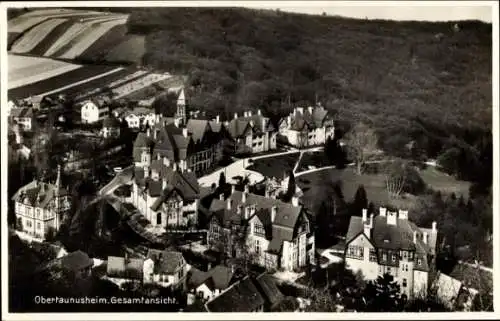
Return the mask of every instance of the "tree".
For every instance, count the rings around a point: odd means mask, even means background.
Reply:
[[[362,211],[363,209],[367,209],[368,207],[368,201],[366,191],[363,185],[360,185],[357,190],[352,204],[352,211],[353,215],[359,215]]]
[[[223,189],[224,188],[226,184],[226,180],[224,172],[221,172],[219,177],[219,181],[218,184],[219,188]]]
[[[286,202],[290,201],[295,194],[296,189],[296,185],[295,178],[293,171],[290,171],[288,182],[287,190],[284,197]]]
[[[339,303],[335,297],[331,294],[327,287],[320,289],[312,288],[308,288],[307,292],[308,292],[306,297],[310,300],[310,304],[306,308],[306,312],[338,312],[338,307],[337,307]]]
[[[364,165],[366,161],[372,158],[377,152],[378,148],[377,149],[378,140],[377,136],[374,130],[367,125],[363,123],[357,123],[346,135],[345,137],[349,159],[356,163],[356,171],[358,175],[362,174]]]
[[[397,197],[402,193],[406,183],[407,176],[407,172],[406,167],[408,166],[406,162],[401,160],[396,160],[388,162],[384,169],[384,176],[386,187],[390,199]]]
[[[53,241],[56,235],[56,232],[54,228],[55,227],[49,226],[45,234],[45,240],[49,242]]]
[[[279,304],[272,309],[272,312],[294,312],[299,308],[299,304],[296,297],[291,296],[286,296],[284,299],[279,302]]]
[[[367,303],[367,311],[372,312],[396,312],[402,309],[401,303],[400,286],[394,279],[392,275],[387,274],[378,277],[375,282],[371,281],[368,282],[365,288],[364,298]]]

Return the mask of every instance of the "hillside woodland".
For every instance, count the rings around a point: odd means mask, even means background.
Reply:
[[[491,81],[491,25],[476,21],[436,23],[346,19],[339,17],[305,15],[266,10],[253,10],[241,8],[113,8],[112,10],[129,12],[128,33],[146,36],[143,65],[188,76],[188,90],[189,108],[206,110],[209,117],[219,113],[230,119],[234,112],[259,108],[276,119],[288,113],[293,106],[321,103],[336,116],[339,128],[345,132],[356,122],[365,122],[377,131],[380,147],[390,154],[421,159],[442,157],[447,171],[463,179],[478,180],[491,177],[490,170],[473,176],[467,169],[490,163],[492,102]],[[460,159],[460,164],[449,160]]]

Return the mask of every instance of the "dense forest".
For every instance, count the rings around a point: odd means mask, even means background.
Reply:
[[[441,23],[364,20],[286,13],[278,11],[237,8],[112,8],[130,13],[128,24],[129,33],[146,35],[146,53],[143,58],[144,65],[188,76],[188,99],[190,108],[206,110],[208,115],[220,114],[230,118],[235,111],[259,108],[274,118],[287,114],[291,107],[321,102],[336,116],[339,128],[346,132],[354,122],[364,121],[377,131],[380,146],[389,153],[416,158],[438,158],[443,154],[466,153],[470,159],[463,160],[464,168],[477,165],[491,147],[492,96],[491,91],[491,25],[476,21],[452,22]]]

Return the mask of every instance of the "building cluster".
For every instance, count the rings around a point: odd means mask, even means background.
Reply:
[[[121,287],[124,283],[147,284],[181,289],[186,293],[188,302],[201,301],[205,312],[271,311],[284,298],[269,271],[299,271],[316,263],[315,232],[314,221],[299,200],[297,189],[289,201],[281,201],[278,194],[288,183],[270,179],[263,194],[252,193],[248,184],[224,190],[223,185],[203,193],[197,178],[217,167],[226,156],[257,154],[277,149],[278,141],[299,148],[321,145],[335,136],[334,121],[323,106],[294,109],[289,115],[274,123],[260,112],[245,111],[241,116],[235,113],[233,119],[222,121],[219,116],[211,119],[187,112],[184,91],[180,89],[175,114],[172,118],[156,114],[152,109],[143,106],[110,110],[109,102],[101,98],[93,98],[81,103],[81,122],[87,124],[102,123],[101,135],[106,138],[119,137],[124,125],[138,131],[132,151],[133,164],[130,168],[130,193],[121,200],[147,222],[148,228],[159,230],[163,235],[171,229],[205,228],[207,247],[231,261],[246,260],[265,269],[263,274],[238,277],[232,266],[218,265],[203,272],[189,265],[182,253],[172,249],[162,250],[149,249],[143,256],[107,256],[105,278]],[[377,214],[366,211],[350,218],[343,258],[348,269],[361,273],[366,280],[374,280],[385,274],[392,275],[407,299],[427,294],[436,257],[437,227],[435,222],[430,228],[418,227],[408,219],[408,212],[401,210],[394,212],[382,207]],[[19,189],[13,197],[18,230],[42,241],[58,231],[66,213],[72,206],[68,191],[61,184],[61,168],[54,183],[34,181]],[[86,253],[74,252],[56,260],[54,264],[63,268],[69,264],[71,269],[86,276],[92,266]],[[11,121],[17,125],[16,141],[20,144],[19,132],[33,129],[31,107],[13,107],[10,111]]]

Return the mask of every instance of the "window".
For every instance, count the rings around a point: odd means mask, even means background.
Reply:
[[[387,274],[389,274],[389,276],[392,272],[392,271],[391,267],[388,267],[387,270]]]
[[[157,225],[161,225],[162,224],[162,220],[161,213],[157,213],[156,221]]]
[[[359,246],[349,246],[347,256],[351,258],[359,259],[363,259],[364,253],[364,248]]]
[[[385,253],[384,252],[382,256],[383,260],[383,261],[387,261],[387,254]]]
[[[379,266],[379,274],[382,274],[383,272],[383,267],[381,266]]]
[[[417,264],[420,265],[422,264],[422,260],[420,258],[417,260]]]
[[[403,278],[402,286],[405,287],[407,287],[407,279],[405,278]]]
[[[40,230],[41,229],[41,225],[38,221],[37,225],[37,229]]]
[[[395,262],[396,262],[396,258],[397,260],[396,255],[397,254],[392,254],[392,261]]]
[[[255,224],[254,231],[255,235],[260,236],[265,236],[265,231],[264,227],[260,224]]]
[[[260,253],[260,244],[259,240],[255,240],[255,251],[258,253]]]
[[[369,250],[369,261],[374,262],[376,262],[377,261],[376,250],[372,248],[372,249]]]

